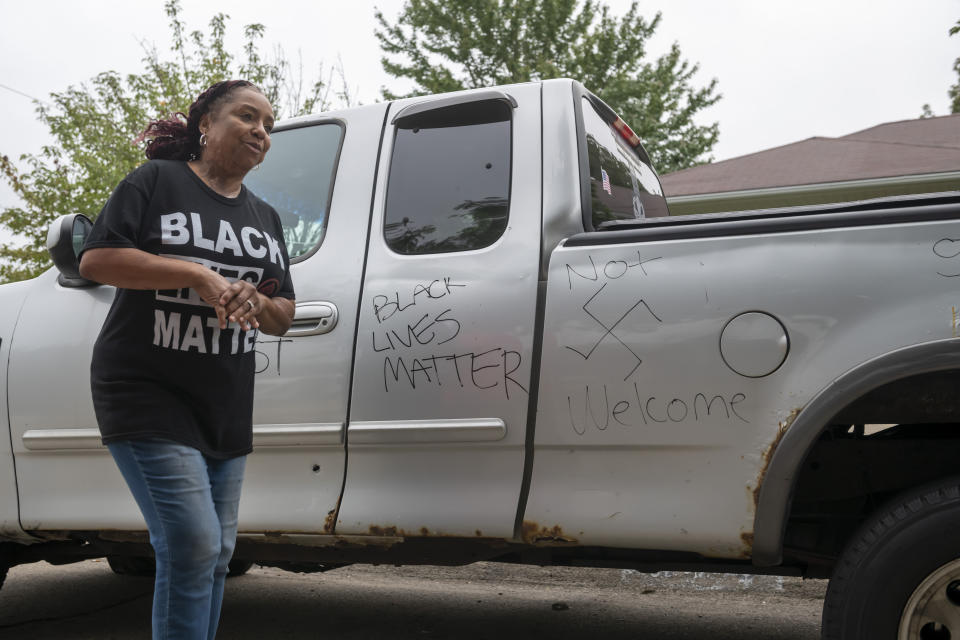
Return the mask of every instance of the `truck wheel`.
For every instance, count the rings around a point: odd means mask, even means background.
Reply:
[[[228,565],[228,572],[227,577],[238,577],[247,573],[252,567],[254,563],[250,561],[239,559],[231,559]]]
[[[107,556],[108,564],[115,574],[122,575],[144,577],[155,575],[155,565],[153,557],[126,556],[114,556]]]
[[[865,638],[873,640],[937,640],[960,639],[960,477],[910,492],[896,498],[865,523],[851,539],[841,556],[828,586],[822,617],[822,637],[826,640],[851,640]]]

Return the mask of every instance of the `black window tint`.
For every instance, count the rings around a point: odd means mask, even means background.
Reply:
[[[669,214],[658,178],[650,165],[643,161],[614,128],[602,119],[588,99],[584,97],[581,101],[589,164],[592,211],[592,221],[595,228],[605,221],[665,216]]]
[[[450,107],[437,112],[428,112],[411,120],[397,122],[386,200],[384,237],[389,247],[400,254],[426,254],[473,250],[491,245],[504,233],[508,218],[511,166],[511,108],[499,100],[467,105]]]
[[[276,209],[282,222],[286,246],[291,259],[307,254],[321,243],[326,229],[329,204],[343,129],[339,124],[330,123],[275,132],[271,137],[271,147],[260,169],[246,174],[245,183],[249,189]]]

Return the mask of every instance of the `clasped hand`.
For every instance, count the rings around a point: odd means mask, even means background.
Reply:
[[[219,323],[221,329],[226,329],[228,320],[239,324],[241,329],[245,331],[258,328],[259,324],[257,316],[263,308],[260,296],[253,285],[249,281],[239,280],[231,283],[226,278],[211,270],[207,270],[208,275],[196,289],[202,299],[213,307],[217,315]]]

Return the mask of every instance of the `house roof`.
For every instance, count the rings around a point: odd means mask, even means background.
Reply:
[[[886,123],[837,138],[817,137],[719,162],[701,165],[662,176],[661,181],[666,197],[848,181],[899,176],[960,171],[960,114],[946,116]]]

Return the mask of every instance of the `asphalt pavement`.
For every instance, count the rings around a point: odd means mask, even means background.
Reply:
[[[355,565],[320,574],[299,574],[255,566],[247,575],[228,580],[219,640],[276,639],[506,640],[514,638],[569,640],[602,637],[606,640],[761,640],[813,640],[818,638],[825,581],[763,576],[662,572],[648,575],[629,570],[547,567],[478,563],[465,567],[396,567]],[[148,640],[152,579],[116,576],[102,559],[56,567],[42,562],[12,568],[0,593],[0,639],[61,640]]]

